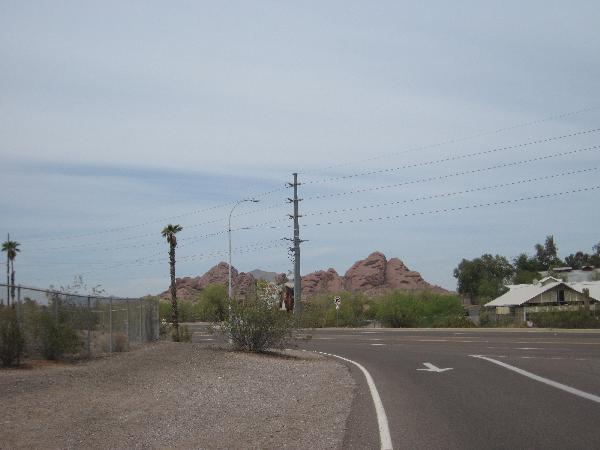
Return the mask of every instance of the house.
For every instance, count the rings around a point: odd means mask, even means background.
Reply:
[[[600,309],[600,281],[574,282],[567,282],[551,277],[547,277],[533,284],[509,285],[506,293],[483,306],[494,309],[497,315],[512,315],[518,320],[527,321],[527,313],[554,311],[574,310],[589,304],[591,310]],[[590,293],[588,298],[584,292],[585,288]]]

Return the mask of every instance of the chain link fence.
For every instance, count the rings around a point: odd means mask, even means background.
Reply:
[[[48,340],[55,339],[58,332],[61,336],[67,333],[74,342],[72,354],[77,357],[91,357],[106,353],[127,351],[132,344],[159,340],[159,307],[157,299],[103,297],[91,295],[87,296],[28,287],[0,284],[0,301],[5,305],[12,304],[16,310],[18,322],[24,334],[28,354],[42,354],[49,344]],[[46,332],[48,329],[60,331],[53,333]]]

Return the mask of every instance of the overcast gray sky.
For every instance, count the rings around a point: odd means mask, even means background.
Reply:
[[[343,274],[352,263],[376,250],[398,257],[431,282],[455,289],[452,271],[462,257],[471,258],[489,252],[513,257],[554,233],[562,257],[578,250],[589,251],[600,239],[599,184],[599,146],[600,8],[598,2],[359,2],[345,1],[293,2],[132,2],[26,2],[1,0],[0,9],[0,230],[23,245],[16,266],[18,282],[33,286],[64,285],[81,273],[89,285],[102,284],[111,295],[136,295],[161,292],[168,286],[167,246],[159,233],[168,222],[181,223],[178,276],[196,276],[227,257],[226,219],[234,201],[256,194],[262,203],[239,205],[233,220],[234,234],[234,265],[241,270],[287,271],[291,266],[282,237],[291,236],[290,207],[285,201],[292,172],[300,172],[303,251],[302,273],[333,267]]]

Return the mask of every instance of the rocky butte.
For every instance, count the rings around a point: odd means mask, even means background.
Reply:
[[[310,273],[302,277],[302,297],[305,301],[317,295],[346,291],[363,293],[369,296],[373,296],[394,290],[415,291],[427,291],[445,294],[452,293],[442,288],[429,283],[422,278],[419,272],[410,270],[400,259],[396,258],[387,259],[382,252],[373,252],[365,259],[357,261],[346,272],[344,276],[340,276],[335,269],[321,270]],[[204,289],[208,284],[218,284],[227,285],[228,277],[228,266],[226,262],[221,262],[212,268],[202,276],[178,278],[176,284],[178,299],[192,299]],[[285,275],[256,270],[249,273],[239,272],[232,267],[233,292],[236,297],[244,298],[254,294],[256,279],[276,280],[281,282],[286,280]],[[159,295],[164,298],[169,298],[168,290]],[[257,274],[259,278],[252,275]]]

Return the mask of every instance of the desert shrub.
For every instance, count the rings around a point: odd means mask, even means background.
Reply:
[[[164,318],[160,320],[159,325],[159,337],[161,338],[165,338],[169,333],[171,329],[171,324]]]
[[[128,350],[128,337],[125,333],[118,332],[113,335],[113,349],[111,349],[115,352],[124,352]]]
[[[432,293],[428,292],[414,293],[396,291],[376,299],[374,306],[377,320],[384,326],[391,327],[468,327],[473,325],[468,319],[459,297]]]
[[[346,292],[338,294],[341,298],[340,310],[336,312],[334,301],[335,294],[319,295],[305,302],[301,319],[301,326],[308,328],[335,327],[337,322],[338,327],[356,327],[363,326],[366,322],[374,317],[373,301],[361,294],[357,294]]]
[[[6,307],[0,307],[0,359],[4,367],[12,366],[15,362],[18,366],[25,347],[25,340],[20,328],[14,308]]]
[[[170,301],[160,300],[159,303],[159,316],[161,320],[165,320],[168,322],[172,321],[171,320],[171,305]]]
[[[83,344],[77,332],[67,323],[59,317],[55,317],[51,312],[46,309],[39,314],[39,330],[40,350],[42,354],[46,359],[53,360],[59,359],[66,354],[76,353],[82,348]]]
[[[180,325],[179,328],[179,342],[191,342],[192,336],[192,334],[187,325]]]
[[[593,316],[588,310],[578,310],[576,311],[557,311],[533,313],[529,313],[529,318],[537,327],[560,328],[600,328],[600,318]]]
[[[224,285],[216,284],[207,285],[194,303],[194,315],[195,319],[200,321],[217,322],[223,321],[226,317],[228,309],[227,304],[227,290]]]
[[[221,330],[231,341],[235,349],[240,350],[260,353],[272,349],[282,349],[286,347],[293,337],[296,322],[292,314],[286,311],[282,311],[262,300],[255,300],[242,303],[233,302],[231,314],[221,325]]]

